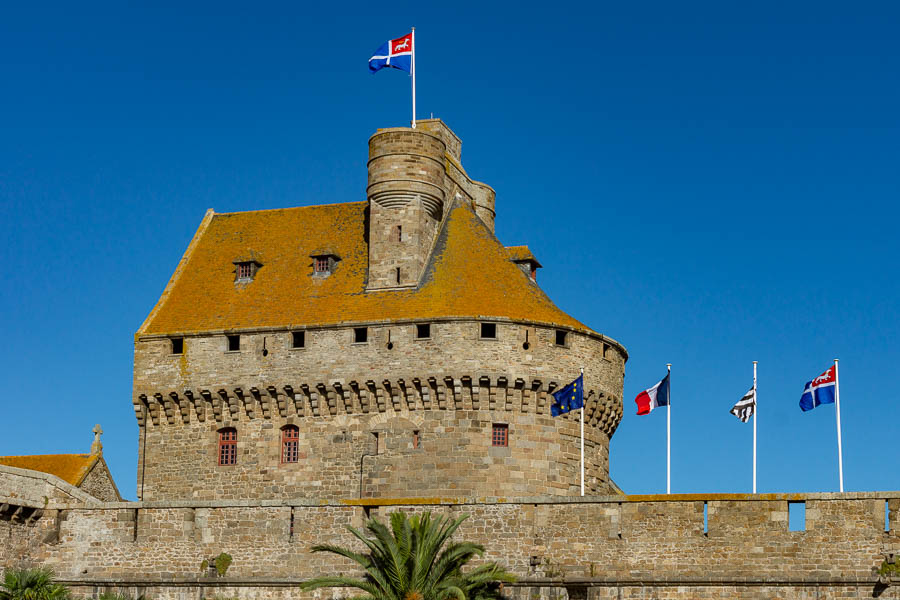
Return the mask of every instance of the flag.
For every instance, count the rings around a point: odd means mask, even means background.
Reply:
[[[412,31],[400,38],[390,40],[378,48],[369,60],[369,69],[372,74],[383,68],[390,67],[410,72],[412,71],[412,62],[413,42]]]
[[[558,391],[553,393],[554,401],[551,405],[551,414],[555,417],[573,410],[582,409],[584,405],[583,384],[583,374],[576,379]]]
[[[661,381],[654,386],[642,392],[635,398],[638,408],[637,415],[644,415],[648,414],[655,408],[669,405],[669,375],[667,374]]]
[[[750,418],[754,414],[756,406],[756,390],[754,386],[731,408],[730,413],[736,416],[744,423],[748,422]]]
[[[835,399],[836,374],[834,365],[812,381],[807,382],[799,404],[800,408],[805,412],[813,409],[821,404],[834,403]]]

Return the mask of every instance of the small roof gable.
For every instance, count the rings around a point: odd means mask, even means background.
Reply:
[[[542,267],[541,263],[536,258],[527,245],[523,245],[519,246],[511,246],[505,247],[511,260],[517,263],[527,261],[532,262],[537,267]]]
[[[592,331],[557,307],[510,258],[509,250],[501,244],[466,203],[455,203],[444,221],[422,281],[416,289],[366,292],[368,249],[366,238],[367,202],[341,204],[224,214],[208,213],[162,296],[137,334],[169,334],[265,327],[290,327],[393,320],[415,320],[445,317],[504,318],[573,327],[587,332]],[[252,255],[263,265],[252,282],[244,286],[234,286],[234,257]],[[341,258],[338,268],[327,278],[312,278],[312,258],[323,247]]]
[[[78,487],[100,458],[102,454],[56,454],[54,455],[42,455],[10,456],[0,457],[0,465],[36,471],[51,474],[74,486]]]

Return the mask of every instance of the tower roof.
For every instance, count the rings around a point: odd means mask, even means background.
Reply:
[[[593,334],[592,330],[559,309],[511,259],[510,251],[499,242],[467,203],[457,202],[445,218],[421,280],[410,289],[366,292],[368,249],[366,237],[367,202],[350,203],[223,214],[208,212],[158,303],[139,330],[138,336],[264,328],[300,327],[443,318],[501,318],[569,327]],[[312,277],[313,258],[322,247],[339,259],[330,277]],[[261,264],[250,283],[235,285],[234,262],[249,259]]]

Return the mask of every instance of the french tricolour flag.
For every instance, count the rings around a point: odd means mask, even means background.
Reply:
[[[411,32],[400,38],[390,40],[377,49],[369,61],[369,69],[372,74],[383,68],[390,67],[410,72],[412,71],[413,35]]]
[[[661,381],[654,386],[640,393],[635,400],[638,408],[637,415],[644,415],[648,414],[655,408],[669,405],[669,375],[667,374]]]
[[[805,412],[813,409],[821,404],[831,403],[835,403],[836,374],[834,365],[832,366],[814,380],[807,382],[799,404],[801,409]]]

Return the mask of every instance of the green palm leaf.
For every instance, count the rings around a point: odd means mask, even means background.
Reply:
[[[366,524],[370,537],[351,527],[347,528],[367,549],[366,555],[336,545],[316,545],[311,548],[311,552],[328,552],[344,557],[359,565],[363,574],[361,578],[338,576],[317,577],[301,584],[301,589],[308,590],[326,587],[353,588],[365,593],[349,600],[498,600],[501,596],[501,583],[515,581],[515,577],[495,562],[484,564],[468,572],[462,571],[468,562],[484,553],[482,545],[466,542],[448,543],[466,516],[455,519],[439,516],[432,518],[431,513],[409,516],[399,511],[390,514],[390,526],[371,518]]]

